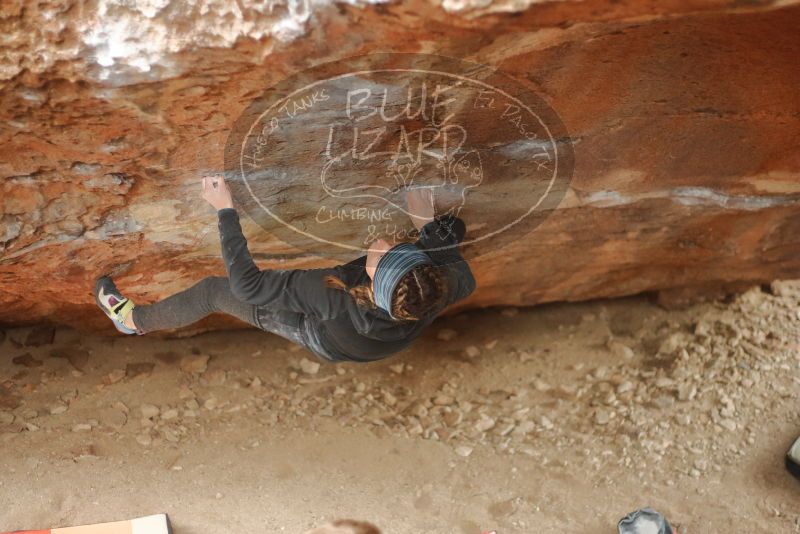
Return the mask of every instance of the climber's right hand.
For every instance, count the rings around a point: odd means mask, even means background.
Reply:
[[[408,212],[414,225],[418,230],[434,219],[435,213],[435,205],[433,188],[423,188],[419,187],[406,190],[406,200]]]
[[[231,194],[223,177],[219,176],[207,176],[202,178],[202,197],[218,211],[225,208],[232,208],[233,204]]]

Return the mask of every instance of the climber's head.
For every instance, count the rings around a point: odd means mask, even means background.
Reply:
[[[374,280],[378,263],[385,253],[393,247],[384,239],[378,239],[372,243],[367,253],[366,266],[366,271],[371,280]]]
[[[411,243],[402,243],[387,249],[385,242],[375,246],[377,252],[380,256],[373,269],[370,265],[373,296],[375,305],[388,312],[394,319],[419,319],[442,302],[446,287],[440,271],[428,254]]]
[[[402,243],[393,247],[383,240],[377,240],[370,248],[367,255],[366,266],[367,273],[372,280],[372,284],[348,288],[341,280],[329,277],[328,286],[346,290],[351,294],[358,304],[370,307],[379,307],[398,320],[417,320],[423,318],[431,311],[441,306],[445,300],[447,291],[447,284],[439,266],[435,265],[427,254],[411,243]]]

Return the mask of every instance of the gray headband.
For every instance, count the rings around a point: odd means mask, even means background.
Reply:
[[[411,243],[401,243],[388,250],[381,258],[378,263],[373,283],[374,296],[376,305],[391,315],[392,296],[395,288],[400,281],[406,274],[417,266],[434,263],[428,255]]]

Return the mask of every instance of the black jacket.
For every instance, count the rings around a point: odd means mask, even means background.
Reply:
[[[475,290],[475,281],[467,263],[460,254],[457,247],[427,251],[436,264],[444,266],[449,290],[445,305],[418,321],[396,321],[380,308],[369,309],[358,305],[346,291],[326,287],[324,279],[327,275],[337,276],[349,286],[371,284],[365,268],[366,255],[336,267],[319,269],[261,270],[253,262],[235,209],[227,208],[218,211],[222,253],[233,294],[244,302],[302,313],[318,332],[321,343],[340,360],[369,361],[382,359],[408,346],[435,318],[445,307],[466,297]],[[450,218],[433,220],[423,227],[416,245],[422,249],[432,249],[460,243],[465,235],[465,225],[459,218]]]

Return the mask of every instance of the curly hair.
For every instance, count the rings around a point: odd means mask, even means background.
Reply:
[[[444,303],[447,295],[447,284],[440,267],[432,264],[426,264],[414,268],[403,276],[393,291],[391,315],[397,319],[409,321],[418,320],[424,317],[432,310],[436,309]],[[376,307],[371,285],[363,285],[348,287],[340,278],[333,276],[326,276],[325,281],[327,287],[347,291],[358,305],[370,308]]]

